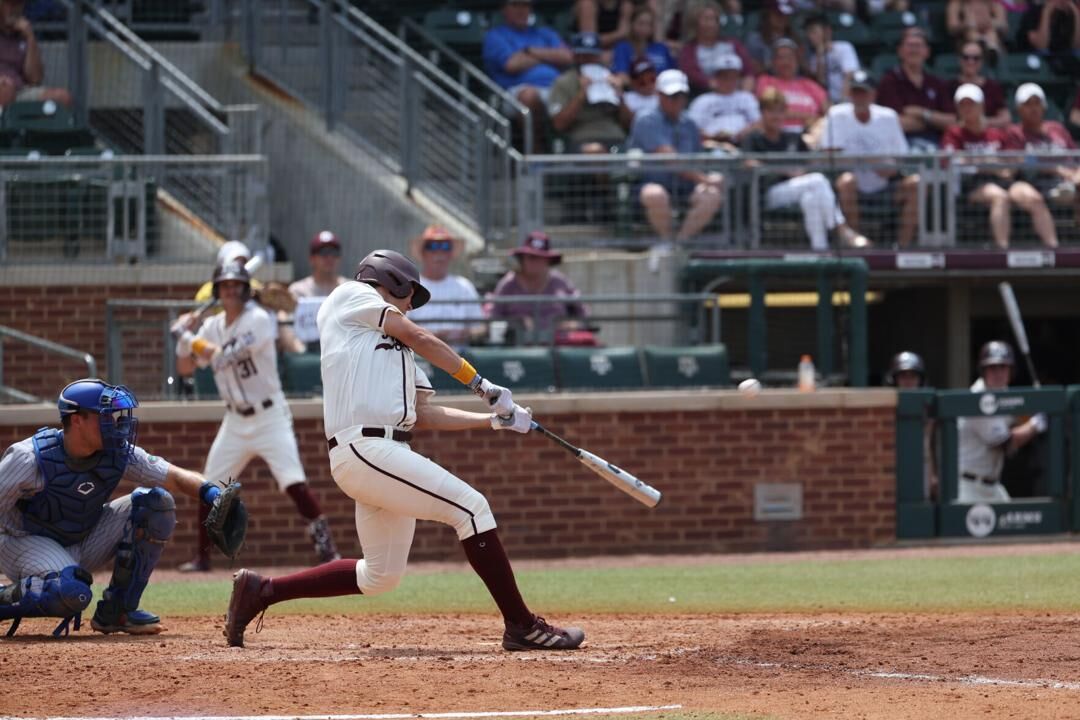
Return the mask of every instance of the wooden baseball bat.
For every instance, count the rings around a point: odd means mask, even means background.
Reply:
[[[638,501],[650,508],[656,507],[662,498],[661,493],[657,490],[626,471],[591,453],[573,445],[533,420],[531,424],[532,429],[547,437],[576,457],[586,467]]]
[[[1041,385],[1036,373],[1024,324],[1014,292],[1009,282],[1001,282],[998,287],[1018,348],[1024,357],[1034,387],[1038,389]]]

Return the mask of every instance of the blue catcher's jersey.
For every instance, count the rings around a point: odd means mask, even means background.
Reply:
[[[45,488],[27,499],[18,501],[26,532],[51,538],[66,547],[83,540],[96,525],[108,500],[123,476],[131,456],[127,451],[100,452],[93,465],[80,469],[70,468],[64,448],[62,431],[51,428],[42,428],[32,438],[38,466],[45,480]]]

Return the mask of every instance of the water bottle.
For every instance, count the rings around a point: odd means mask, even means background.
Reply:
[[[804,392],[810,392],[815,390],[816,383],[815,374],[815,368],[811,356],[807,354],[801,356],[798,366],[798,390]]]

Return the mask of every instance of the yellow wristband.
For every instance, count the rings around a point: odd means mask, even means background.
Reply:
[[[462,359],[462,364],[456,372],[452,374],[452,377],[465,385],[469,385],[477,374],[477,371],[466,360]]]
[[[202,352],[210,347],[210,343],[206,340],[202,338],[197,338],[192,341],[192,353],[200,357],[204,353]]]

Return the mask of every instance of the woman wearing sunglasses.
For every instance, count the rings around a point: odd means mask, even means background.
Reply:
[[[959,76],[949,82],[948,97],[952,99],[960,85],[973,84],[981,88],[985,99],[984,110],[986,126],[1004,128],[1011,123],[1012,119],[1005,101],[1004,91],[1000,83],[986,76],[984,69],[985,50],[980,42],[968,41],[961,46]]]

